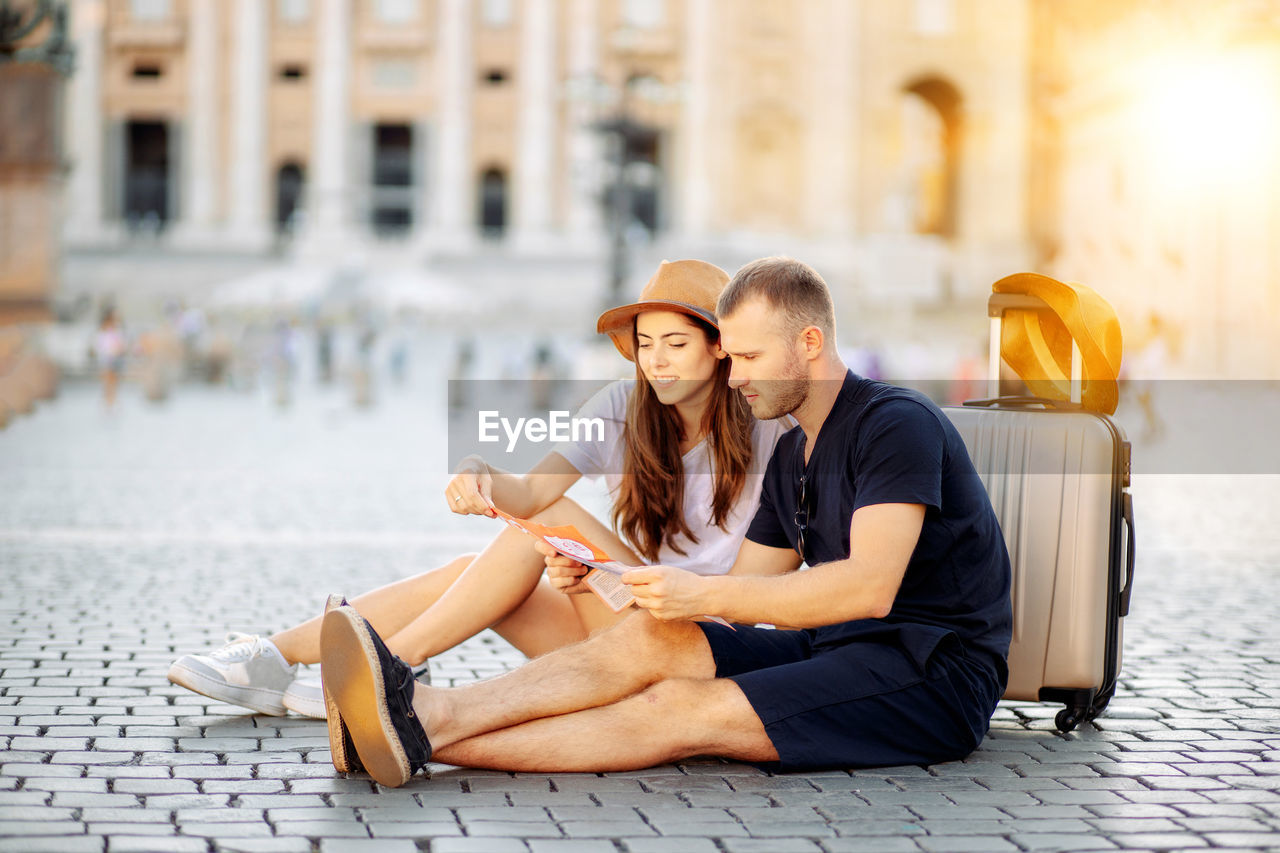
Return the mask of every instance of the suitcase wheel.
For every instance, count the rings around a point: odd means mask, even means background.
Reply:
[[[1059,711],[1055,718],[1055,724],[1059,731],[1063,733],[1067,733],[1075,729],[1080,723],[1085,721],[1089,716],[1087,708],[1074,708],[1068,707]]]

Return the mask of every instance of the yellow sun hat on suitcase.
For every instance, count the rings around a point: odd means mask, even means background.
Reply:
[[[1093,289],[1077,283],[1065,283],[1041,274],[1025,272],[1006,276],[993,284],[993,292],[1038,297],[1050,310],[1011,308],[1005,313],[1001,334],[1001,356],[1026,384],[1033,395],[1055,400],[1070,400],[1072,340],[1078,347],[1082,361],[1081,405],[1086,409],[1107,414],[1115,413],[1118,402],[1118,377],[1122,353],[1122,336],[1118,318],[1112,306]]]

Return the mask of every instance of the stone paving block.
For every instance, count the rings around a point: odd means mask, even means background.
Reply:
[[[179,825],[187,823],[255,822],[266,820],[266,810],[227,806],[223,808],[187,808],[179,809],[174,812],[174,821]]]
[[[117,764],[130,764],[134,759],[133,753],[125,752],[114,752],[78,751],[76,752],[58,752],[52,755],[49,763],[56,764],[68,764],[80,766]]]
[[[1010,838],[1018,847],[1031,853],[1069,853],[1073,851],[1100,851],[1117,849],[1117,845],[1104,837],[1078,834],[1030,833],[1016,834]]]
[[[182,835],[213,838],[234,837],[269,837],[273,835],[272,827],[265,823],[244,821],[238,822],[227,822],[223,821],[203,823],[191,821],[181,824],[180,831]]]
[[[1210,843],[1205,839],[1199,838],[1184,832],[1180,833],[1151,833],[1133,832],[1135,833],[1114,834],[1108,837],[1121,848],[1134,849],[1176,849],[1208,847]]]
[[[640,837],[659,834],[655,828],[646,823],[637,815],[629,819],[589,821],[577,820],[559,821],[560,829],[565,836],[571,838],[610,838],[619,835],[626,835],[632,837]]]
[[[612,841],[602,840],[572,839],[557,840],[547,839],[531,839],[528,843],[532,853],[616,853],[617,848]]]
[[[542,807],[530,806],[524,807],[502,806],[461,806],[456,809],[457,819],[464,825],[480,821],[534,821],[549,820],[548,811]]]
[[[396,821],[388,822],[376,821],[365,821],[373,838],[411,838],[415,839],[454,836],[462,836],[462,830],[455,822],[449,821],[434,822],[428,821]]]
[[[312,847],[310,840],[305,838],[253,838],[217,839],[217,850],[221,853],[311,853]]]
[[[125,822],[109,823],[91,823],[87,823],[87,834],[97,836],[141,836],[154,837],[159,836],[172,837],[176,835],[175,827],[166,823],[129,823]]]
[[[859,838],[855,837],[842,837],[831,839],[824,839],[820,842],[822,850],[828,853],[917,853],[920,849],[918,845],[912,838],[906,837],[894,838],[886,837]]]
[[[139,808],[89,807],[80,810],[80,819],[86,822],[100,823],[143,824],[149,823],[170,824],[169,812]]]
[[[149,809],[174,810],[193,808],[207,808],[226,807],[230,801],[230,796],[222,794],[176,794],[174,795],[149,795],[145,797],[145,807]]]
[[[931,853],[1000,853],[1016,851],[1018,848],[1012,843],[1000,836],[962,836],[930,835],[914,839],[920,848]]]
[[[205,839],[193,838],[137,836],[113,836],[108,838],[107,853],[206,853],[209,844]]]
[[[84,773],[89,777],[112,780],[119,779],[147,778],[152,779],[164,779],[173,778],[174,775],[170,767],[157,765],[103,765],[86,767]]]
[[[767,807],[771,805],[770,801],[765,795],[733,792],[715,792],[699,791],[685,792],[681,791],[679,795],[680,799],[694,807]]]
[[[28,776],[23,781],[24,790],[55,791],[77,791],[103,793],[107,793],[107,780],[102,778],[72,777],[52,776],[54,777]]]
[[[106,848],[106,841],[103,837],[82,835],[77,836],[10,838],[0,837],[0,853],[102,853]]]
[[[1152,804],[1176,804],[1196,802],[1208,802],[1212,801],[1205,795],[1217,793],[1213,791],[1206,792],[1171,790],[1152,790],[1144,788],[1119,792],[1122,799],[1128,802]]]
[[[74,808],[91,807],[112,807],[123,808],[139,806],[143,803],[138,796],[126,793],[101,793],[85,791],[58,791],[53,793],[51,805],[55,807],[70,807]]]
[[[299,808],[271,808],[266,811],[267,819],[282,830],[287,823],[302,821],[345,821],[356,822],[356,809],[348,807],[333,807],[325,806],[317,807],[300,804]]]
[[[722,841],[724,849],[728,853],[820,853],[821,848],[815,840],[799,838],[788,839],[772,838],[764,839],[742,838],[727,838]]]
[[[624,838],[618,839],[627,853],[718,853],[719,849],[713,840],[702,838]]]
[[[781,821],[801,821],[812,820],[817,813],[812,806],[766,807],[755,807],[731,806],[728,811],[734,816],[744,822],[757,822],[770,820]]]
[[[430,853],[529,853],[529,848],[525,841],[515,838],[450,838],[430,839]]]
[[[906,837],[927,834],[926,823],[912,819],[869,818],[855,821],[840,820],[832,821],[830,825],[839,837],[873,837],[896,836]],[[827,846],[825,840],[822,845]]]
[[[118,793],[141,794],[145,795],[154,794],[179,794],[198,793],[196,784],[193,780],[181,779],[120,778],[113,781],[113,790]]]
[[[529,838],[555,838],[562,837],[561,830],[548,819],[544,821],[477,821],[466,824],[465,828],[468,835],[474,837],[491,836]]]
[[[1230,847],[1274,850],[1278,847],[1276,833],[1272,831],[1265,833],[1221,833],[1215,832],[1207,834],[1207,840],[1213,847]]]
[[[39,821],[73,820],[73,808],[52,808],[48,807],[34,808],[29,806],[3,805],[0,809],[0,824],[10,821],[24,820]]]
[[[786,838],[790,837],[817,838],[833,836],[836,832],[826,821],[819,818],[807,821],[774,821],[770,820],[750,821],[743,821],[743,825],[750,836],[761,838]]]
[[[313,838],[369,838],[368,828],[361,824],[344,821],[333,821],[320,819],[313,821],[290,821],[277,827],[277,835],[286,836],[299,836]]]
[[[83,834],[85,830],[84,824],[78,821],[71,820],[59,821],[44,821],[27,819],[21,820],[6,821],[0,824],[0,837],[27,836],[55,836],[77,834]]]

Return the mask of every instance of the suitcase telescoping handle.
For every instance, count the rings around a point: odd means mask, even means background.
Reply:
[[[1048,304],[1038,297],[1026,294],[994,293],[988,299],[988,312],[990,331],[989,366],[989,398],[999,398],[1000,372],[1002,341],[1002,324],[1005,312],[1014,309],[1052,311]],[[1070,401],[1078,406],[1082,401],[1083,362],[1077,342],[1073,338],[1071,353]]]

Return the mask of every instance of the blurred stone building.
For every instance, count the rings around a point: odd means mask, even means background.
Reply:
[[[696,256],[730,267],[764,253],[786,252],[814,263],[835,286],[846,329],[855,340],[983,334],[982,301],[994,278],[1028,267],[1091,284],[1117,303],[1129,329],[1158,303],[1176,325],[1218,316],[1218,326],[1192,334],[1187,342],[1218,371],[1280,356],[1266,337],[1253,355],[1238,353],[1235,297],[1276,309],[1275,166],[1244,181],[1260,216],[1240,214],[1230,198],[1196,204],[1166,200],[1154,156],[1133,137],[1133,113],[1170,81],[1143,70],[1154,44],[1179,63],[1178,40],[1222,53],[1241,41],[1276,50],[1274,2],[1155,0],[422,0],[75,0],[72,25],[80,63],[68,95],[68,184],[63,289],[73,293],[137,292],[200,298],[219,282],[292,258],[362,270],[397,265],[444,277],[496,315],[522,320],[535,305],[555,304],[567,323],[585,325],[614,286],[633,293],[659,258]]]

